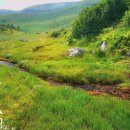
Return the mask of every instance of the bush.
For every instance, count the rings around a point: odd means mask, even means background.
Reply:
[[[129,48],[130,46],[130,34],[126,35],[127,36],[123,35],[116,36],[108,40],[110,42],[108,43],[112,43],[111,44],[110,50],[112,51],[116,49],[117,49]],[[126,50],[127,49],[125,49],[125,50]]]
[[[55,31],[51,33],[51,37],[57,37],[62,34],[61,33],[60,31],[59,31]]]
[[[106,56],[106,52],[104,51],[98,50],[96,53],[96,55],[100,58],[102,58]]]
[[[73,42],[73,37],[72,36],[68,36],[68,39],[67,40],[69,45],[71,45]]]
[[[130,26],[130,11],[126,11],[124,16],[122,20],[123,24],[123,26],[127,26],[125,27]]]

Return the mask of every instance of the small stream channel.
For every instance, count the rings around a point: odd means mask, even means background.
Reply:
[[[67,86],[65,85],[70,86],[76,89],[76,88],[80,88],[83,89],[92,95],[100,95],[105,94],[110,95],[124,99],[130,100],[130,89],[123,89],[116,87],[118,86],[112,85],[107,85],[95,84],[79,85],[75,85],[68,83],[63,83],[48,79],[44,79],[35,75],[36,76],[39,78],[41,78],[41,79],[46,81],[51,85],[55,87],[58,87]],[[15,64],[12,63],[7,60],[0,60],[0,65],[3,65],[10,68],[12,67],[16,67]],[[19,71],[24,71],[29,73],[31,73],[26,70],[22,68],[18,67],[19,69]]]
[[[13,63],[5,61],[0,61],[0,65],[4,65],[8,67],[13,67],[15,65]]]

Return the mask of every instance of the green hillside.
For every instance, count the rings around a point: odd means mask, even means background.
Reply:
[[[80,14],[78,18],[73,25],[73,36],[78,38],[84,36],[84,37],[96,34],[99,34],[104,28],[116,25],[123,16],[125,12],[125,11],[129,10],[130,5],[129,0],[119,0],[121,1],[115,0],[111,0],[113,1],[107,0],[106,0],[99,2],[99,3],[92,6],[83,10]]]
[[[39,32],[43,32],[48,31],[53,29],[62,28],[67,27],[65,26],[70,26],[72,22],[81,10],[87,6],[89,6],[97,2],[98,0],[88,0],[86,1],[73,3],[69,3],[49,4],[43,6],[41,5],[28,8],[21,11],[16,14],[1,16],[0,17],[0,23],[3,23],[8,24],[6,23],[12,24],[12,23],[16,25],[16,26],[20,26],[20,27],[22,31]]]

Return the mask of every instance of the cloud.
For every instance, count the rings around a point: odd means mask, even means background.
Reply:
[[[20,10],[27,7],[34,5],[46,3],[50,3],[65,2],[79,1],[81,0],[0,0],[0,9],[7,9],[16,10]]]

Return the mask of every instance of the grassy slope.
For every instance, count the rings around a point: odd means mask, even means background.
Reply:
[[[0,16],[0,23],[3,23],[3,20],[6,23],[15,24],[16,26],[20,25],[22,31],[37,32],[45,32],[49,30],[60,28],[62,27],[63,28],[67,26],[70,26],[72,22],[82,9],[93,4],[94,3],[95,3],[99,0],[94,0],[92,1],[88,0],[90,1],[78,2],[76,3],[71,6],[65,7],[62,5],[64,7],[60,8],[62,9],[54,10],[55,5],[57,9],[57,5],[59,4],[55,4],[53,8],[53,5],[51,8],[47,7],[49,8],[48,11],[44,11],[41,7],[31,7],[31,9],[36,8],[40,9],[41,8],[41,11],[36,13],[25,13],[23,9],[23,13],[21,10],[21,13],[15,14],[10,15]],[[53,11],[50,11],[51,9],[52,8]],[[43,8],[47,10],[46,8],[45,7]]]
[[[55,79],[56,80],[66,82],[82,84],[86,83],[90,83],[95,82],[93,83],[111,84],[116,83],[120,84],[121,83],[126,83],[129,88],[130,79],[129,81],[129,76],[128,76],[130,72],[128,69],[129,65],[129,59],[127,60],[121,59],[121,55],[117,54],[119,53],[108,54],[102,57],[97,54],[98,53],[93,54],[89,53],[93,48],[97,53],[98,51],[100,42],[97,41],[102,41],[102,38],[110,37],[114,34],[115,35],[123,32],[119,30],[121,29],[116,29],[113,34],[113,30],[110,31],[100,35],[95,43],[87,43],[87,41],[82,41],[85,42],[90,45],[83,47],[85,48],[87,52],[84,57],[70,58],[67,55],[67,49],[75,46],[68,46],[67,39],[68,38],[64,38],[69,34],[64,34],[64,32],[62,32],[61,36],[58,38],[54,38],[50,37],[50,34],[23,34],[25,33],[19,34],[5,35],[1,36],[0,52],[0,56],[8,58],[12,61],[17,63],[21,66],[27,69],[31,72],[43,77],[46,78],[50,77]],[[43,46],[41,49],[35,52],[31,51],[38,46]],[[125,35],[130,32],[125,30],[122,35]],[[29,41],[26,42],[21,42],[20,39],[24,39]],[[75,42],[79,44],[78,42],[83,42],[81,41],[77,41]]]
[[[28,31],[31,32],[48,32],[49,30],[53,30],[63,28],[69,27],[70,26],[72,21],[76,18],[76,15],[71,15],[67,16],[63,16],[62,18],[62,16],[58,18],[53,19],[53,22],[52,20],[46,21],[41,21],[37,22],[37,21],[30,23],[23,23],[21,26],[22,30],[28,32]]]
[[[44,129],[49,130],[80,130],[111,130],[117,129],[124,130],[129,130],[130,128],[129,122],[130,112],[130,101],[123,101],[119,99],[108,97],[98,97],[90,96],[84,92],[80,90],[73,90],[67,87],[61,88],[57,88],[49,86],[48,84],[33,76],[25,72],[21,72],[15,68],[11,69],[1,66],[0,67],[0,97],[1,97],[0,104],[0,109],[3,113],[2,117],[6,125],[12,126],[18,129],[31,130],[37,130],[35,129],[42,130]]]

